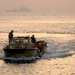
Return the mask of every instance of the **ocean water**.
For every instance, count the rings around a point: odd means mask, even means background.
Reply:
[[[72,15],[68,14],[70,15],[62,15],[56,14],[58,15],[53,14],[49,15],[42,15],[44,14],[39,15],[35,15],[23,14],[25,13],[21,14],[16,14],[18,13],[14,14],[0,14],[0,33],[1,33],[5,32],[3,33],[9,32],[11,32],[9,31],[13,29],[15,32],[22,33],[44,33],[57,34],[55,33],[60,34],[70,34],[75,33],[75,15],[74,14]]]
[[[37,15],[39,14],[35,15],[22,13],[18,14],[17,13],[13,14],[5,13],[7,14],[0,14],[0,59],[1,59],[0,62],[0,75],[11,75],[9,74],[14,75],[45,75],[47,73],[49,75],[50,75],[49,69],[46,68],[46,65],[50,63],[46,63],[50,60],[48,59],[52,59],[67,58],[69,56],[71,56],[75,54],[75,14],[59,14],[61,15],[57,14],[51,14],[43,15],[45,14]],[[1,58],[3,58],[4,56],[3,48],[8,42],[8,33],[12,30],[14,30],[14,34],[15,36],[18,35],[16,36],[26,35],[30,35],[35,34],[36,39],[42,39],[46,41],[47,43],[47,52],[42,56],[40,60],[38,60],[34,63],[29,63],[31,64],[26,63],[22,64],[15,64],[5,63]],[[46,64],[43,63],[44,60]],[[36,68],[37,71],[35,71]],[[44,68],[41,68],[42,67]],[[34,70],[34,73],[33,71]]]

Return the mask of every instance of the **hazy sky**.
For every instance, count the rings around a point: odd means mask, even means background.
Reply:
[[[27,7],[33,11],[37,12],[42,11],[46,12],[53,11],[75,11],[75,0],[0,0],[0,12],[8,10],[11,10],[17,8],[21,8],[19,7],[23,6]]]

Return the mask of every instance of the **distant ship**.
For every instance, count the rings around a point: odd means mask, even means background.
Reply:
[[[16,9],[8,10],[6,11],[9,12],[28,12],[32,11],[28,8],[23,6],[21,7]]]

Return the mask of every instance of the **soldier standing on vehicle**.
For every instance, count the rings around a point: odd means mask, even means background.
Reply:
[[[14,31],[12,29],[10,33],[9,31],[9,37],[8,35],[9,39],[9,44],[11,42],[13,37],[13,33]]]
[[[37,44],[36,43],[36,40],[33,34],[31,37],[32,44],[33,43]]]

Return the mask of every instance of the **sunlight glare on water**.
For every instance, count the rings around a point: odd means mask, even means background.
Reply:
[[[56,74],[57,75],[70,75],[71,73],[71,68],[75,66],[71,65],[73,60],[69,58],[71,57],[72,56],[74,58],[72,55],[74,55],[75,53],[75,34],[74,36],[75,32],[75,15],[31,15],[21,14],[23,15],[15,14],[7,14],[1,15],[0,13],[0,75],[54,75]],[[40,60],[36,60],[36,62],[34,63],[29,63],[31,64],[25,63],[21,64],[20,62],[20,64],[14,63],[10,64],[12,63],[5,63],[1,58],[5,57],[4,56],[4,54],[3,50],[2,50],[5,45],[8,44],[8,32],[9,32],[13,29],[14,31],[14,36],[21,36],[30,35],[30,37],[33,33],[35,35],[36,39],[41,39],[46,41],[47,43],[47,52],[42,56]],[[68,71],[68,73],[64,72],[67,71]],[[56,73],[54,74],[54,71]],[[70,60],[72,61],[69,61]],[[60,71],[61,70],[63,71]]]

